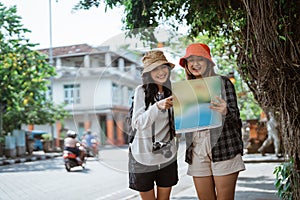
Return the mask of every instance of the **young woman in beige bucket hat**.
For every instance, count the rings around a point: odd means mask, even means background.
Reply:
[[[177,161],[177,148],[175,140],[175,132],[172,105],[173,107],[170,77],[171,69],[175,68],[173,63],[168,62],[162,51],[148,51],[142,59],[144,67],[142,74],[143,84],[138,86],[135,90],[133,106],[132,124],[132,128],[136,130],[134,138],[129,148],[129,187],[140,192],[140,198],[149,200],[162,199],[169,199],[172,187],[177,184],[178,180]],[[157,191],[155,192],[155,183],[157,187]]]

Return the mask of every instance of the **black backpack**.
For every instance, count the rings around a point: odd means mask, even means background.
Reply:
[[[128,142],[131,143],[132,143],[136,132],[136,129],[133,129],[131,125],[132,121],[133,108],[134,102],[133,103],[134,97],[135,96],[130,97],[132,98],[132,103],[128,113],[128,116],[126,117],[126,121],[128,125],[129,128],[128,133]]]

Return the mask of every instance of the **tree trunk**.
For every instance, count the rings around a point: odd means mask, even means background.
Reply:
[[[285,2],[285,9],[277,0],[262,1],[242,0],[247,10],[247,25],[246,29],[242,30],[243,38],[238,59],[239,71],[253,93],[260,105],[266,113],[271,110],[275,111],[276,117],[280,126],[285,152],[289,158],[293,158],[295,162],[294,168],[297,175],[293,183],[293,199],[300,199],[300,182],[299,178],[300,166],[300,128],[299,124],[300,86],[300,31],[299,27],[300,23],[300,16],[295,17],[294,10],[300,11],[300,3],[296,1]]]

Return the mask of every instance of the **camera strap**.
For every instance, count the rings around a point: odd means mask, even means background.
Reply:
[[[171,117],[172,117],[171,114],[171,109],[168,109],[168,113],[169,125],[169,131],[170,137],[169,141],[170,141],[172,140],[174,136],[172,132],[171,134],[172,126],[171,128],[172,124],[169,122],[172,122]],[[153,122],[152,127],[152,143],[155,143],[155,122]]]
[[[155,143],[155,122],[153,122],[152,127],[152,143]]]

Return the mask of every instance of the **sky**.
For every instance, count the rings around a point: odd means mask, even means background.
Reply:
[[[94,7],[88,10],[81,10],[75,11],[71,9],[80,1],[78,0],[0,0],[1,3],[8,7],[16,5],[17,9],[17,15],[22,17],[21,21],[23,27],[32,31],[25,36],[27,37],[31,43],[39,44],[33,49],[39,49],[50,48],[50,10],[49,1],[51,1],[52,37],[52,47],[58,47],[85,43],[94,46],[110,46],[110,50],[114,50],[125,44],[130,44],[129,48],[137,49],[145,51],[149,50],[149,47],[144,47],[144,42],[137,39],[129,39],[125,37],[125,33],[122,29],[123,25],[122,20],[124,16],[124,8],[118,8],[109,9],[109,7],[105,13],[105,4],[101,3],[99,8]],[[175,38],[168,33],[169,29],[163,28],[159,29],[156,38],[162,41],[169,37]],[[179,57],[175,57],[168,52],[170,51],[166,46],[163,50],[168,60],[176,64],[177,65]],[[180,23],[178,35],[186,33],[187,28]],[[184,49],[181,54],[184,55]]]
[[[92,45],[99,46],[114,37],[123,33],[122,29],[123,25],[121,20],[124,14],[123,9],[119,8],[109,9],[105,13],[105,5],[101,3],[99,8],[92,8],[88,10],[71,11],[79,0],[51,0],[52,32],[52,47],[66,46],[69,45],[86,43]],[[1,0],[1,3],[8,7],[15,5],[17,6],[17,15],[22,17],[21,21],[24,26],[23,27],[32,31],[26,35],[29,39],[31,43],[39,43],[36,49],[46,48],[50,48],[50,23],[49,0]]]

